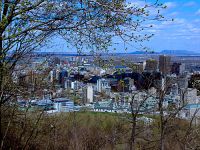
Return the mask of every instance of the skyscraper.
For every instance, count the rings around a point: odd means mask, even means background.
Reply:
[[[87,101],[88,103],[92,103],[94,100],[94,90],[92,85],[90,84],[88,84],[87,87]]]
[[[169,56],[164,55],[160,55],[159,58],[159,71],[164,75],[169,74],[171,70],[170,61],[171,61],[171,57]]]
[[[174,74],[179,75],[183,74],[183,73],[185,70],[185,64],[179,63],[173,63],[171,69],[171,73]]]

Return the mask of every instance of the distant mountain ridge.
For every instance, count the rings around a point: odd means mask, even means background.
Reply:
[[[186,50],[164,50],[160,52],[160,54],[164,54],[175,55],[200,55],[200,53],[195,52]]]
[[[159,52],[151,51],[136,51],[128,53],[111,53],[107,54],[106,52],[106,54],[102,53],[101,55],[122,55],[126,54],[143,55],[147,54],[154,55],[167,55],[184,56],[200,56],[200,52],[197,52],[185,50],[163,50]],[[55,55],[72,56],[81,56],[79,55],[83,56],[86,55],[84,56],[89,56],[92,54],[85,52],[87,53],[79,54],[75,52],[35,52],[35,54],[46,55]]]
[[[153,52],[138,51],[132,52],[128,54],[153,54],[162,55],[160,54],[165,55],[183,55],[183,56],[187,55],[192,56],[192,55],[196,55],[200,56],[200,53],[186,50],[163,50],[160,52],[155,52],[151,51]]]

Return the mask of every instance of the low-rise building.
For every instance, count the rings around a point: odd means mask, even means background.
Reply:
[[[67,112],[74,111],[74,102],[68,99],[64,98],[57,98],[55,99],[54,100],[54,105],[53,103],[54,107],[54,111],[55,110],[58,112]]]

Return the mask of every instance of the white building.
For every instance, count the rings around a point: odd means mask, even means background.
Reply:
[[[60,69],[57,69],[56,72],[56,80],[59,80]]]
[[[54,100],[54,109],[58,112],[67,112],[74,111],[74,102],[68,99],[64,98],[58,98]]]
[[[64,88],[66,89],[70,89],[71,87],[71,80],[67,79],[66,81],[65,79]]]
[[[88,103],[92,103],[94,100],[94,89],[92,85],[90,84],[88,85],[87,86],[87,101]]]
[[[111,89],[110,84],[109,86],[109,81],[105,79],[100,79],[98,80],[97,81],[97,91],[100,92],[107,92],[105,93],[109,94],[109,92]]]
[[[73,81],[75,82],[71,82],[71,89],[76,90],[78,90],[80,86],[80,82],[78,81]]]
[[[197,89],[188,88],[186,96],[186,101],[187,99],[188,104],[197,104],[198,103],[197,90]]]
[[[179,74],[183,74],[185,72],[185,68],[186,68],[184,63],[181,63],[179,72],[181,73]]]
[[[50,82],[53,82],[54,77],[54,73],[52,69],[49,73],[50,78]]]

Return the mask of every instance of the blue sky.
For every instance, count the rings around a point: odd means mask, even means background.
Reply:
[[[162,0],[162,2],[168,6],[167,10],[163,13],[166,18],[174,18],[174,22],[162,22],[158,24],[159,23],[156,24],[155,35],[152,39],[148,44],[153,49],[158,50],[167,49],[180,50],[178,49],[185,50],[196,51],[200,51],[200,0],[196,0],[192,1],[188,0],[174,0],[168,1]]]
[[[193,51],[200,52],[200,0],[159,0],[159,2],[167,6],[167,8],[161,11],[165,18],[171,20],[173,17],[174,21],[152,22],[147,22],[153,25],[153,28],[145,30],[145,32],[156,35],[148,42],[142,44],[146,46],[151,50],[158,51],[169,49],[167,50],[188,50]],[[53,46],[51,49],[54,51],[70,52],[75,51],[75,49],[66,47],[66,41],[57,39],[49,45]],[[117,52],[124,52],[124,46],[123,42],[118,41],[119,44],[110,48],[111,52],[115,46]],[[128,48],[127,52],[131,52],[134,51],[139,50],[135,43],[130,43],[130,45],[128,44],[125,46]],[[144,5],[144,1],[134,0],[129,0],[127,1],[135,5],[142,6]],[[156,0],[146,0],[147,3],[154,2]]]

